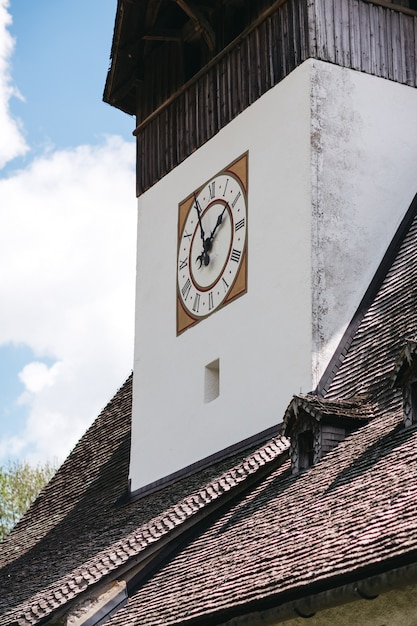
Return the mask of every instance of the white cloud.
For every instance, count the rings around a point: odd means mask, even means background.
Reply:
[[[19,376],[31,394],[24,397],[30,405],[30,415],[23,437],[26,445],[39,451],[40,457],[63,456],[70,448],[127,375],[132,367],[136,214],[133,190],[133,170],[134,146],[116,137],[110,137],[97,147],[81,146],[73,150],[62,150],[36,159],[24,170],[0,182],[0,267],[0,292],[4,306],[0,308],[0,344],[11,342],[26,344],[39,356],[48,356],[60,364],[49,368],[41,362],[28,364]]]
[[[0,463],[7,457],[15,454],[35,462],[58,457],[61,461],[130,372],[133,361],[134,294],[136,210],[134,192],[134,144],[114,136],[104,138],[100,145],[53,151],[33,159],[26,168],[0,180],[0,327],[0,344],[26,344],[35,353],[37,362],[28,363],[19,374],[26,389],[20,400],[25,402],[27,420],[23,430],[0,441]],[[14,92],[9,75],[8,64],[13,44],[7,30],[10,20],[7,0],[0,0],[0,165],[27,150],[17,122],[10,118],[8,103]],[[49,365],[43,362],[47,356]]]
[[[15,97],[22,98],[17,88],[12,82],[9,70],[10,59],[14,48],[15,42],[8,30],[12,20],[8,10],[9,4],[9,0],[0,0],[0,126],[1,130],[0,151],[0,170],[9,161],[15,157],[24,155],[29,150],[21,130],[21,122],[11,116],[9,106],[10,98]]]
[[[46,387],[50,387],[54,385],[58,376],[61,363],[59,362],[54,363],[50,368],[43,362],[35,361],[26,365],[19,374],[19,378],[25,386],[27,392],[34,393],[41,393]]]

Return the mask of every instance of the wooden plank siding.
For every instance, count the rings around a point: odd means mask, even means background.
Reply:
[[[321,442],[320,447],[319,458],[324,455],[330,451],[346,438],[346,433],[345,428],[326,424],[322,424],[321,429]]]
[[[347,67],[415,87],[417,86],[416,48],[417,36],[417,16],[361,0],[319,0],[312,4],[310,18],[316,42],[316,47],[311,46],[312,57]]]
[[[417,48],[417,13],[404,12],[362,0],[288,0],[277,3],[276,9],[222,52],[190,81],[170,96],[142,121],[138,113],[137,140],[137,195],[140,195],[212,137],[239,114],[308,58],[314,58],[416,87],[417,83],[416,52]],[[162,89],[160,77],[148,83],[156,89]],[[152,94],[148,96],[155,102],[161,102],[161,94]]]

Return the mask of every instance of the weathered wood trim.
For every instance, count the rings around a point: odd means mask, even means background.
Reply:
[[[396,12],[400,12],[408,15],[417,16],[417,11],[413,9],[408,8],[401,5],[395,4],[395,2],[392,3],[386,0],[362,0],[366,2],[396,11]]]
[[[319,0],[314,5],[315,10],[314,23],[316,47],[315,58],[412,86],[417,86],[416,46],[417,36],[417,12],[409,9],[377,0]]]
[[[165,101],[137,125],[133,133],[135,136],[141,131],[164,109],[185,92],[191,88],[200,78],[205,76],[209,71],[215,65],[232,50],[237,46],[270,15],[274,13],[279,7],[288,0],[277,0],[270,8],[262,13],[251,25],[219,53],[214,57],[197,73],[188,81],[183,85]]]
[[[137,175],[137,196],[142,193],[207,141],[240,113],[281,80],[299,64],[310,56],[308,30],[307,3],[303,0],[278,0],[273,6],[262,14],[248,30],[228,46],[189,81],[179,89],[137,126],[134,133],[137,137],[138,148]]]
[[[138,142],[137,181],[137,195],[140,195],[217,133],[227,124],[308,58],[314,58],[411,86],[417,87],[417,11],[390,4],[383,0],[317,0],[313,3],[308,0],[279,0],[257,18],[251,26],[199,71],[193,78],[178,89],[138,124],[134,132]]]

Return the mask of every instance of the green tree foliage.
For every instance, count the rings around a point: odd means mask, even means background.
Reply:
[[[43,465],[32,466],[26,462],[14,461],[16,462],[10,462],[5,466],[0,468],[0,542],[10,530],[11,530],[35,499],[41,490],[54,474],[57,469],[55,465],[48,462]]]

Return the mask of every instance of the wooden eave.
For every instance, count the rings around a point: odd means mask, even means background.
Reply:
[[[203,7],[207,10],[207,3],[198,3],[187,0],[172,0],[171,5],[176,4],[184,15],[183,24],[176,28],[160,28],[158,20],[164,0],[118,0],[111,54],[111,62],[106,81],[103,97],[105,102],[120,109],[129,114],[134,115],[136,111],[135,89],[140,83],[147,51],[148,42],[161,41],[186,41],[198,36],[202,36],[206,43],[209,50],[214,53],[216,38],[214,30],[204,14]]]
[[[327,401],[326,399],[311,395],[307,396],[297,395],[292,400],[288,407],[284,416],[282,432],[284,436],[290,437],[298,422],[303,416],[307,415],[311,420],[327,424],[345,426],[349,427],[363,423],[372,418],[374,414],[373,407],[368,398],[359,398],[352,400],[339,400]]]
[[[219,7],[219,3],[214,0],[206,0],[202,2],[193,2],[189,0],[118,0],[111,54],[111,62],[106,81],[103,97],[105,102],[131,115],[136,115],[136,89],[141,83],[149,47],[156,42],[168,41],[187,42],[201,38],[205,43],[210,55],[214,57],[222,52],[223,47],[217,40],[215,28],[208,18]],[[376,5],[408,16],[417,17],[417,11],[386,0],[361,0],[365,3]],[[178,13],[182,16],[180,22],[173,27],[169,18],[174,6],[178,8]],[[222,6],[244,7],[246,0],[221,0]],[[270,8],[265,8],[258,17],[264,17],[278,6],[285,4],[285,0],[278,0],[278,2],[271,2]],[[254,24],[247,24],[245,30],[252,28]],[[259,21],[254,16],[252,20]]]
[[[111,52],[111,59],[104,90],[103,101],[120,109],[124,112],[133,115],[135,111],[135,84],[138,74],[136,63],[136,35],[138,26],[145,21],[145,1],[118,0]],[[155,0],[150,2],[150,4],[154,4]]]

